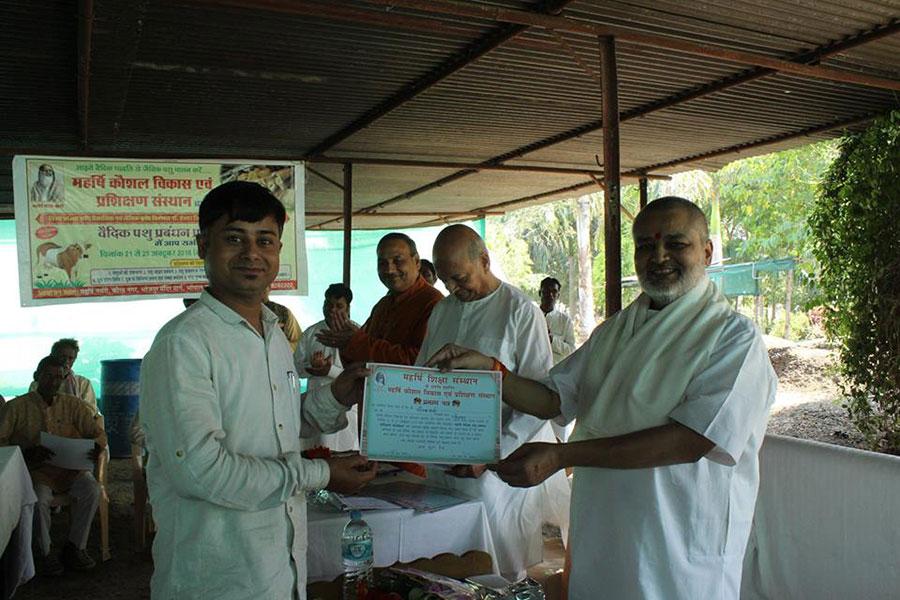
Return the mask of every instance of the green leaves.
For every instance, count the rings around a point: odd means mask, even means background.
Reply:
[[[820,264],[819,286],[826,305],[826,330],[840,343],[842,371],[846,381],[847,408],[852,419],[865,436],[873,449],[900,455],[900,111],[895,110],[862,132],[845,138],[840,147],[840,153],[823,182],[817,204],[809,219],[813,252]]]

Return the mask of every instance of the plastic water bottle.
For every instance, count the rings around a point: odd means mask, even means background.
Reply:
[[[360,511],[352,511],[350,520],[343,529],[341,543],[343,571],[342,593],[341,600],[364,600],[372,586],[373,548],[372,530],[363,519]]]

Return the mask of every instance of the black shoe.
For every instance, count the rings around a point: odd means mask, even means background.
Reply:
[[[39,558],[36,565],[36,572],[38,576],[57,577],[63,574],[64,570],[63,564],[59,560],[54,554],[49,554]]]
[[[96,565],[95,561],[89,556],[85,550],[79,549],[71,542],[67,542],[63,549],[60,557],[62,563],[66,569],[77,571],[87,571],[93,569]]]

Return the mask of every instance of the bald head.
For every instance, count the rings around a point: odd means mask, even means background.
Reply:
[[[465,303],[485,297],[496,289],[500,282],[490,271],[490,258],[483,239],[471,228],[463,225],[451,225],[442,230],[438,235],[433,246],[433,258],[438,278],[442,280],[449,292]]]
[[[665,196],[652,201],[636,216],[631,231],[637,231],[651,216],[670,211],[679,211],[683,212],[690,226],[696,229],[704,243],[709,239],[708,223],[704,213],[696,204],[686,199],[675,196]]]
[[[448,226],[438,234],[433,247],[433,253],[436,259],[439,252],[445,258],[458,253],[465,253],[470,261],[479,258],[482,254],[488,252],[483,240],[472,228],[459,224]]]

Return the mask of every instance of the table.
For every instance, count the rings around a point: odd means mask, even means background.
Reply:
[[[373,530],[375,567],[386,567],[398,562],[409,562],[421,558],[430,558],[446,552],[461,555],[470,550],[481,550],[493,557],[495,552],[484,506],[480,500],[470,500],[465,503],[431,513],[417,512],[411,509],[363,511],[363,517]],[[310,505],[308,513],[308,541],[307,562],[309,582],[330,581],[342,574],[340,541],[343,528],[349,520],[349,513],[324,512]]]
[[[31,547],[33,508],[37,500],[27,468],[19,447],[15,446],[0,447],[0,527],[0,594],[0,598],[5,600],[11,597],[19,585],[25,583],[34,576],[34,565]]]

